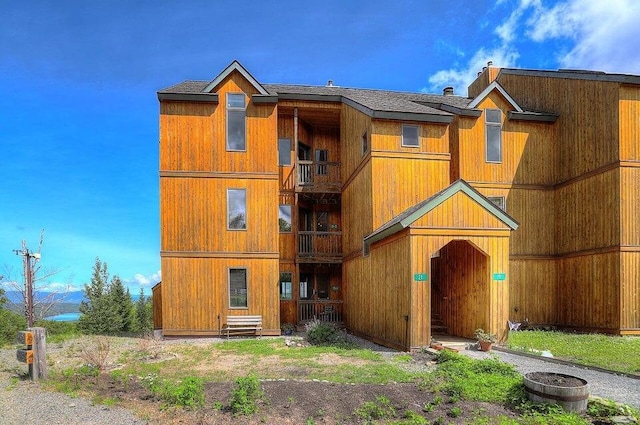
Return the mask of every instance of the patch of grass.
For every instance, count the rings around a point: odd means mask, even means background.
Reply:
[[[116,405],[118,401],[114,398],[110,397],[104,397],[100,395],[95,395],[92,400],[93,405],[102,405],[106,406],[111,407]]]
[[[554,357],[575,362],[581,364],[600,367],[626,373],[640,374],[640,356],[632,356],[628,354],[640,352],[640,338],[635,337],[613,336],[598,334],[576,334],[553,331],[519,331],[510,333],[507,346],[511,349],[532,352],[550,351]]]
[[[475,360],[447,350],[439,351],[437,359],[438,365],[436,371],[426,377],[421,387],[437,392],[442,392],[450,397],[452,402],[459,399],[475,401],[496,402],[500,403],[507,401],[509,392],[512,387],[521,383],[522,379],[513,366],[493,358]]]
[[[389,399],[383,396],[377,396],[375,401],[370,401],[366,402],[355,410],[355,415],[365,421],[365,423],[374,423],[372,421],[390,419],[396,416],[396,411]]]
[[[158,379],[157,376],[150,375],[143,381],[147,386],[151,392],[164,401],[165,406],[176,406],[190,409],[201,408],[204,404],[205,400],[204,395],[204,381],[200,378],[192,377],[188,377],[180,381],[174,382],[164,379]]]

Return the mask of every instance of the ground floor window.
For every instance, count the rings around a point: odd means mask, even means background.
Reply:
[[[280,275],[280,300],[292,300],[292,273],[288,272],[281,272]]]
[[[229,270],[229,304],[230,308],[248,308],[248,303],[247,274],[247,270],[243,268],[233,268]]]

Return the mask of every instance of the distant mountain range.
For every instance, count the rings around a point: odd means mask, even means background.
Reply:
[[[61,300],[61,302],[72,304],[79,304],[85,299],[84,295],[84,291],[69,291],[71,292],[65,292],[55,295],[55,298]],[[11,302],[16,303],[22,303],[22,293],[18,291],[6,291],[5,295]],[[132,292],[131,297],[134,302],[139,299],[139,293],[133,294]],[[45,292],[40,292],[36,296],[44,297],[49,294]]]

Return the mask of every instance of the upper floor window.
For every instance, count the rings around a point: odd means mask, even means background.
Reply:
[[[280,300],[292,300],[292,273],[288,272],[280,272]]]
[[[246,217],[246,189],[227,189],[227,213],[228,221],[227,226],[229,230],[244,230],[247,228]]]
[[[364,133],[362,136],[362,155],[365,155],[368,149],[368,134],[369,133],[365,132]]]
[[[246,151],[246,116],[245,95],[241,93],[227,93],[227,100],[226,105],[227,111],[227,151]]]
[[[485,130],[486,152],[486,162],[502,162],[502,154],[501,150],[502,144],[501,136],[502,128],[502,120],[501,122],[502,115],[500,109],[485,109]]]
[[[419,147],[419,127],[411,125],[402,125],[402,146],[411,147]]]
[[[328,175],[327,161],[328,163],[328,150],[324,149],[315,149],[315,160],[318,164],[316,166],[316,175]]]
[[[291,166],[291,140],[287,138],[282,138],[278,140],[278,145],[279,165],[284,166]]]
[[[506,206],[505,197],[503,196],[498,196],[496,197],[488,197],[489,202],[490,201],[504,211],[506,211]]]
[[[292,232],[292,205],[279,205],[279,232]]]

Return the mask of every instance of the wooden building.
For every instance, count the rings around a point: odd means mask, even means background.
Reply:
[[[339,323],[354,332],[391,347],[406,350],[428,345],[436,317],[452,335],[471,337],[478,327],[504,336],[508,320],[620,334],[640,334],[640,77],[579,71],[535,71],[487,67],[470,87],[468,96],[455,96],[449,87],[440,95],[320,86],[261,84],[236,60],[211,81],[187,81],[157,92],[160,103],[160,198],[162,282],[154,288],[156,324],[167,335],[218,335],[229,315],[262,315],[265,334],[279,334],[281,323],[303,325],[314,318]]]

